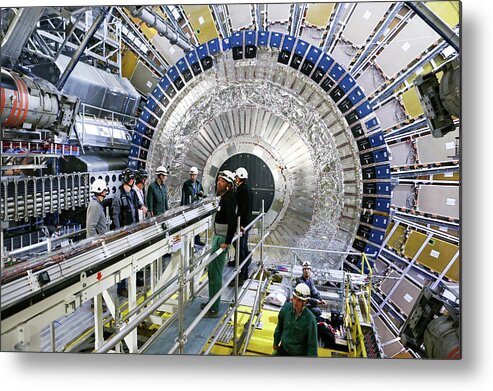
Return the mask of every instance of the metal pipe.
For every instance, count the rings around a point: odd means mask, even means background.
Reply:
[[[451,46],[458,52],[460,51],[460,37],[441,19],[423,3],[419,2],[404,2],[410,8],[425,22],[447,42]]]
[[[59,90],[62,90],[70,75],[74,69],[84,52],[90,40],[99,28],[105,19],[108,11],[111,7],[102,7],[99,14],[86,34],[79,47],[78,47],[62,75],[60,77],[56,84],[56,88]]]
[[[185,40],[174,31],[155,15],[145,7],[138,8],[135,6],[128,6],[127,9],[131,12],[134,17],[137,17],[144,21],[149,27],[154,28],[162,35],[166,37],[170,42],[171,44],[176,45],[185,51],[185,52],[193,50],[195,47]]]

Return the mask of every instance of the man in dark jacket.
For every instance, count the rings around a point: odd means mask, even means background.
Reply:
[[[209,302],[213,297],[222,287],[223,271],[227,255],[227,250],[233,239],[236,229],[236,222],[237,218],[235,197],[232,188],[233,188],[234,176],[230,171],[225,170],[219,173],[217,181],[217,194],[221,197],[218,210],[215,216],[214,225],[214,234],[211,246],[211,254],[220,248],[225,250],[208,265],[209,291]],[[206,315],[208,317],[217,317],[219,309],[220,296],[214,303]],[[202,303],[203,309],[207,303]]]
[[[138,222],[138,209],[142,210],[144,214],[147,212],[147,208],[143,204],[138,198],[137,194],[133,188],[135,177],[134,170],[127,168],[122,173],[122,178],[123,184],[118,189],[113,199],[112,205],[113,213],[112,211],[114,225],[116,229]]]
[[[147,205],[149,209],[151,216],[155,216],[159,215],[163,213],[169,209],[168,198],[168,189],[165,183],[167,178],[168,173],[166,167],[160,165],[156,170],[156,180],[149,187],[147,191]]]
[[[315,316],[304,307],[309,297],[310,291],[305,283],[298,284],[293,292],[293,298],[292,302],[285,303],[278,314],[278,322],[274,334],[274,342],[273,347],[275,355],[286,356],[309,356],[318,357],[318,338],[317,325]]]
[[[123,184],[118,189],[113,198],[112,207],[112,211],[113,221],[116,229],[133,224],[139,221],[138,211],[141,210],[144,215],[147,213],[147,209],[139,199],[137,194],[133,188],[135,178],[135,174],[133,170],[127,167],[122,173],[122,178]],[[121,280],[117,286],[117,293],[121,296],[128,296],[128,292],[126,286],[126,280]],[[138,285],[143,285],[142,279],[138,279]]]
[[[181,206],[186,205],[197,202],[202,198],[206,196],[201,183],[197,178],[198,176],[198,171],[197,167],[191,167],[189,172],[190,176],[190,179],[185,181],[182,187]],[[200,239],[200,235],[196,235],[194,241],[195,245],[204,246],[204,244]]]
[[[252,222],[253,193],[247,181],[248,177],[248,173],[246,169],[240,166],[235,172],[236,190],[237,212],[240,219],[241,228],[242,235],[239,242],[239,260],[240,265],[250,253],[248,249],[248,232],[244,229]],[[245,280],[248,279],[248,269],[251,262],[251,257],[246,264],[242,268],[239,277],[239,284],[242,285]],[[228,262],[228,266],[234,266],[235,262]]]
[[[312,269],[309,261],[305,261],[302,266],[303,274],[298,280],[299,283],[304,283],[309,287],[310,291],[310,297],[306,306],[315,316],[317,318],[322,316],[322,312],[318,306],[321,305],[326,305],[325,300],[321,299],[320,293],[315,286],[315,284],[311,276]]]

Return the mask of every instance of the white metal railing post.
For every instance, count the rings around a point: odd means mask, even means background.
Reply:
[[[265,225],[264,227],[265,221],[265,216],[264,203],[264,199],[262,199],[261,210],[262,217],[261,220],[261,233],[260,237],[261,239],[264,237],[264,233]],[[263,250],[264,245],[262,239],[260,249],[260,262],[263,268],[264,261]]]
[[[239,267],[240,251],[241,223],[241,219],[238,215],[237,222],[237,237],[236,241],[235,264],[235,275],[234,298],[234,309],[233,326],[234,324],[233,331],[233,355],[238,355],[238,337],[237,333],[238,321],[238,299],[239,271],[240,273]]]
[[[184,354],[184,346],[185,342],[184,337],[184,300],[185,270],[185,259],[184,252],[188,241],[186,235],[184,239],[185,243],[180,253],[179,275],[178,308],[178,324],[179,334],[177,340],[179,348],[179,354]]]

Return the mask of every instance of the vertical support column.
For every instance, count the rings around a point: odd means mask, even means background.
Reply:
[[[102,294],[99,294],[94,297],[94,312],[95,334],[95,350],[99,349],[104,344],[103,329],[103,325],[102,302],[103,304]]]
[[[131,267],[132,267],[130,275],[127,280],[128,300],[128,310],[130,311],[136,307],[137,288],[136,283],[136,272],[135,267],[133,261]],[[125,342],[127,343],[130,353],[137,353],[138,346],[137,345],[137,327],[125,338]],[[128,319],[131,321],[137,316],[135,315]]]
[[[185,279],[185,275],[184,271],[185,267],[185,258],[183,252],[186,250],[182,249],[180,253],[179,275],[178,306],[178,340],[179,354],[184,354],[184,346],[185,342],[184,337],[184,301]]]
[[[263,250],[263,243],[264,241],[262,240],[264,236],[264,223],[265,225],[264,216],[264,201],[262,198],[261,214],[262,212],[261,225],[261,233],[260,237],[261,241],[260,250],[260,260],[262,267],[264,263]]]
[[[239,274],[240,270],[239,268],[240,248],[241,224],[240,217],[238,217],[237,222],[237,238],[236,242],[235,263],[235,276],[234,299],[234,309],[233,326],[234,324],[233,331],[233,355],[238,355],[238,335],[237,331],[238,325],[238,296]]]
[[[52,352],[56,352],[56,342],[55,325],[55,321],[51,321],[53,322],[50,322],[50,334],[51,350]]]

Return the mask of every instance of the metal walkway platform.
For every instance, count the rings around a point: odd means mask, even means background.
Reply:
[[[228,302],[220,301],[219,316],[216,318],[203,318],[187,338],[187,342],[185,345],[184,354],[191,355],[199,355],[204,346],[210,338],[213,331],[225,314],[229,306]],[[169,328],[162,333],[142,354],[168,354],[170,350],[176,342],[178,334],[178,320],[176,319]],[[200,304],[207,300],[199,297],[195,299],[185,308],[184,317],[185,329],[195,320],[201,311]]]

